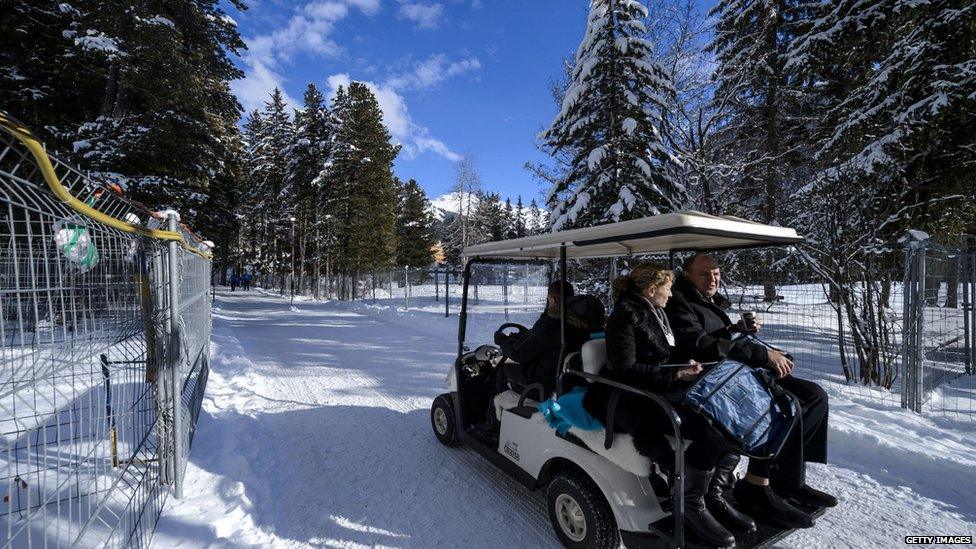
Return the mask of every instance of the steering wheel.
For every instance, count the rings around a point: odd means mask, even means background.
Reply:
[[[500,334],[505,335],[504,332],[507,329],[511,328],[515,328],[515,334],[520,334],[526,332],[528,329],[524,326],[520,324],[516,323],[509,322],[503,324],[496,330],[495,334],[496,336]]]
[[[492,345],[482,345],[475,349],[473,355],[475,359],[480,362],[490,362],[501,355],[501,350]]]

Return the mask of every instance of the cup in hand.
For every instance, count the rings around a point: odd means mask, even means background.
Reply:
[[[744,311],[741,313],[741,317],[744,326],[746,330],[751,332],[756,330],[756,313],[753,311]]]

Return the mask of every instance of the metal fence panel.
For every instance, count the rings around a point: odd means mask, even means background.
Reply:
[[[68,164],[28,148],[24,131],[6,117],[0,117],[0,436],[0,526],[5,546],[148,546],[170,484],[177,480],[186,463],[186,454],[206,378],[210,328],[208,284],[211,263],[199,238],[182,228],[176,252],[181,266],[178,279],[166,267],[172,251],[150,231],[126,231],[127,224],[159,228],[163,221]],[[176,284],[183,304],[175,346],[167,329],[170,284]],[[85,215],[54,193],[51,178],[98,215]],[[186,425],[174,436],[173,384],[179,387]],[[42,160],[50,162],[50,171],[45,175]],[[185,442],[179,455],[177,439]]]

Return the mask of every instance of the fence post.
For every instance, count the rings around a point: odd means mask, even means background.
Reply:
[[[449,317],[449,298],[450,276],[450,271],[445,269],[445,281],[444,285],[445,291],[445,317]]]
[[[168,243],[169,255],[168,259],[170,278],[170,309],[169,314],[171,321],[170,329],[171,377],[171,393],[173,408],[174,473],[174,495],[177,499],[181,499],[183,495],[182,476],[182,462],[185,457],[183,445],[182,412],[182,388],[180,368],[181,349],[179,316],[180,312],[179,305],[180,293],[178,244],[175,240]],[[170,212],[168,216],[168,229],[173,232],[178,232],[177,214]]]
[[[509,302],[508,295],[509,268],[507,264],[503,268],[503,304],[505,305],[504,310],[505,321],[508,322],[509,320],[509,311],[507,306]]]
[[[160,352],[160,346],[152,351],[156,353],[154,382],[159,393],[159,400],[157,404],[157,412],[160,417],[159,425],[161,442],[160,447],[160,468],[161,484],[172,484],[174,476],[174,459],[170,442],[172,435],[172,427],[171,422],[167,420],[169,401],[169,380],[166,375],[169,367],[169,357]],[[153,283],[156,287],[153,293],[154,310],[162,311],[165,305],[163,284],[166,279],[163,258],[164,249],[160,246],[153,255]],[[172,317],[167,313],[165,324],[165,334],[159,334],[161,340],[172,332]],[[170,251],[167,246],[164,252],[168,255]],[[168,351],[169,344],[164,348]],[[168,269],[168,262],[165,268]]]
[[[409,280],[408,267],[404,266],[404,307],[409,309]]]
[[[966,248],[966,239],[964,236],[961,248],[959,251],[959,281],[962,287],[962,298],[958,308],[962,311],[964,328],[964,361],[966,374],[969,374],[972,367],[972,327],[970,313],[972,306],[970,295],[969,278],[970,278],[969,267],[969,258]]]
[[[966,283],[969,285],[970,305],[969,313],[970,323],[970,332],[971,342],[970,346],[971,354],[970,369],[968,373],[971,375],[976,375],[976,237],[969,237],[965,257],[968,264],[968,275]]]
[[[904,239],[906,254],[905,279],[903,285],[904,298],[903,345],[903,364],[905,365],[902,392],[902,406],[921,414],[924,397],[924,371],[923,324],[926,299],[926,257],[929,236],[922,233],[910,230]]]

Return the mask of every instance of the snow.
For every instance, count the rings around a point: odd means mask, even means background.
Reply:
[[[115,39],[93,31],[89,31],[90,34],[86,36],[74,37],[74,44],[87,51],[97,52],[106,54],[110,59],[122,55],[122,53],[119,49],[118,44]]]
[[[176,217],[177,222],[181,221],[180,213],[175,210],[171,209],[167,209],[162,211],[156,212],[160,215],[165,218],[167,218],[172,215]]]
[[[146,23],[156,25],[160,25],[169,27],[175,29],[175,25],[172,20],[162,16],[156,16],[153,17],[146,20]]]
[[[606,150],[604,146],[598,146],[591,151],[588,156],[587,163],[590,171],[595,173],[599,168],[600,164],[606,155]]]
[[[544,509],[544,492],[530,492],[470,450],[442,447],[431,434],[428,416],[431,398],[445,391],[444,376],[454,358],[457,316],[443,317],[443,301],[435,302],[431,285],[413,287],[408,309],[402,297],[391,299],[383,289],[375,304],[299,301],[290,309],[288,300],[269,293],[219,291],[215,303],[211,374],[186,474],[184,500],[167,500],[154,542],[157,547],[299,547],[321,545],[333,547],[399,546],[422,547],[558,547]],[[784,547],[889,547],[901,544],[905,535],[937,533],[970,535],[976,528],[976,495],[971,486],[976,474],[976,433],[967,422],[915,414],[891,404],[843,390],[836,373],[800,363],[804,375],[822,383],[831,398],[830,465],[810,465],[808,482],[838,495],[841,504],[818,520],[815,528],[795,532],[777,545]],[[544,289],[512,284],[507,305],[502,302],[498,286],[480,286],[469,322],[468,346],[490,341],[490,334],[504,319],[529,325],[538,314]],[[797,315],[783,313],[788,322]]]
[[[632,118],[628,117],[623,120],[622,124],[622,128],[625,133],[629,135],[633,135],[633,134],[636,129],[638,124],[636,120]]]

